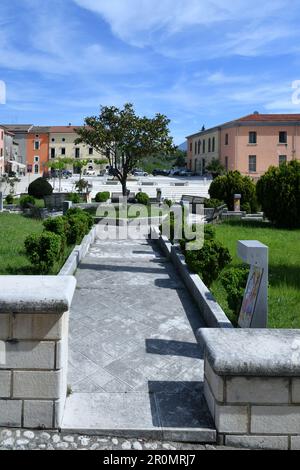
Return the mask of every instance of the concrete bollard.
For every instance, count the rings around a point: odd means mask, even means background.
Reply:
[[[3,194],[4,193],[0,192],[0,212],[4,211],[3,210]]]
[[[234,212],[240,212],[241,208],[241,194],[235,194],[234,197]]]

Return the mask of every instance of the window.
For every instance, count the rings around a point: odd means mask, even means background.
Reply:
[[[227,134],[225,134],[225,145],[228,145],[229,143],[229,135]]]
[[[226,156],[225,159],[225,166],[226,172],[228,172],[229,166],[228,156]]]
[[[40,165],[36,164],[34,166],[34,173],[37,174],[39,173],[39,166]]]
[[[255,132],[249,132],[249,144],[256,144],[257,142],[257,133]]]
[[[55,148],[51,148],[50,153],[51,159],[54,159],[55,157]]]
[[[279,165],[285,164],[287,161],[287,156],[285,155],[279,155]]]
[[[206,150],[206,142],[207,141],[203,140],[203,145],[202,150],[204,154]]]
[[[64,138],[62,138],[62,142],[65,142],[66,139]]]
[[[205,174],[206,170],[206,162],[204,158],[202,160],[202,174]]]
[[[195,142],[195,148],[194,153],[197,154],[197,142]]]
[[[250,155],[249,158],[249,173],[256,173],[257,159],[255,155]]]
[[[212,152],[215,152],[215,137],[213,137],[212,142]]]
[[[199,140],[198,143],[198,154],[200,154],[201,150],[201,140]]]
[[[36,140],[35,139],[34,146],[34,150],[39,150],[40,148],[40,141]]]
[[[35,156],[34,159],[35,162],[39,162],[39,156]]]
[[[211,152],[211,140],[209,137],[208,144],[208,152]]]
[[[90,147],[89,150],[89,155],[93,155],[93,148]]]
[[[80,158],[80,148],[75,148],[75,158]]]
[[[66,148],[61,148],[61,155],[66,155]]]
[[[190,152],[192,152],[192,141],[190,144]]]
[[[51,141],[54,142],[55,142],[55,138],[52,138]]]
[[[287,132],[285,131],[280,131],[279,134],[279,143],[282,144],[287,144]]]

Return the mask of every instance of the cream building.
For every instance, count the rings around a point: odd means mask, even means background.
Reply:
[[[60,158],[69,158],[74,159],[74,164],[69,166],[69,168],[76,172],[76,160],[87,160],[88,164],[84,167],[83,172],[88,171],[95,171],[98,173],[105,168],[107,164],[98,165],[94,160],[101,160],[105,159],[105,151],[101,154],[97,152],[91,147],[84,144],[75,144],[76,139],[80,136],[73,130],[77,128],[75,126],[58,126],[49,128],[49,161]]]
[[[220,132],[218,128],[213,129],[201,131],[188,137],[187,163],[188,169],[192,170],[198,174],[203,175],[205,172],[206,167],[210,164],[213,159],[219,159]]]

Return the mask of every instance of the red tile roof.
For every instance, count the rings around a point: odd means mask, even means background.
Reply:
[[[233,121],[234,122],[288,122],[300,122],[300,114],[264,114],[255,113],[251,114]]]
[[[75,132],[74,129],[78,129],[84,127],[82,126],[50,126],[49,129],[50,133],[73,133]]]

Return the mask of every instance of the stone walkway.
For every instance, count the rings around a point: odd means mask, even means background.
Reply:
[[[70,353],[68,382],[71,393],[67,400],[63,429],[87,433],[95,432],[134,437],[204,442],[215,442],[215,431],[202,396],[203,366],[202,352],[196,341],[194,332],[203,325],[200,314],[170,262],[166,260],[158,250],[155,241],[139,240],[105,241],[97,240],[79,267],[76,275],[78,284],[71,310],[70,323]]]

